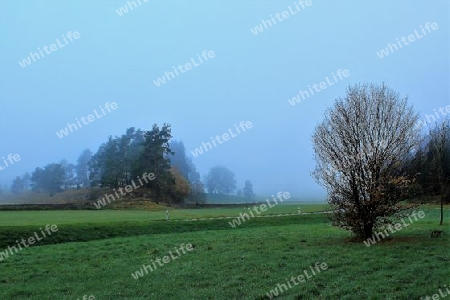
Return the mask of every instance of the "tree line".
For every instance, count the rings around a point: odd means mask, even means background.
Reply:
[[[58,163],[51,163],[42,168],[38,167],[31,174],[27,173],[14,179],[10,190],[16,194],[29,190],[49,193],[51,196],[66,189],[95,189],[103,188],[116,189],[124,187],[138,181],[145,173],[152,173],[154,178],[144,184],[136,192],[140,195],[146,194],[157,202],[176,203],[181,203],[186,200],[197,203],[204,203],[206,199],[205,189],[210,193],[227,194],[234,193],[236,189],[236,182],[234,173],[224,166],[214,166],[205,177],[206,187],[191,159],[187,156],[183,142],[172,139],[171,126],[165,123],[160,127],[155,123],[150,130],[143,130],[132,127],[127,129],[121,136],[109,136],[106,142],[102,143],[97,152],[93,153],[88,149],[83,150],[79,156],[75,165],[63,160]],[[251,182],[246,180],[244,190],[244,196],[250,199],[254,197],[253,188]]]
[[[406,159],[405,168],[409,177],[414,179],[411,189],[412,194],[416,196],[442,196],[446,202],[450,202],[450,123],[450,119],[444,119],[441,123],[437,123],[429,129],[429,131],[422,137],[422,141],[414,152]]]

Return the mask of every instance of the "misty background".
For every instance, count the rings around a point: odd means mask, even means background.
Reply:
[[[153,124],[171,123],[173,138],[183,141],[186,151],[203,177],[212,166],[223,165],[234,171],[240,190],[247,179],[251,180],[256,195],[268,195],[283,191],[304,199],[324,199],[325,191],[309,176],[315,165],[311,139],[312,132],[336,98],[343,97],[348,86],[359,83],[385,83],[410,101],[422,118],[450,104],[449,51],[449,3],[443,0],[434,1],[432,6],[422,1],[347,1],[329,2],[312,0],[312,5],[256,35],[250,30],[265,20],[294,6],[294,1],[171,1],[141,0],[142,4],[121,16],[115,11],[126,5],[127,1],[109,1],[78,3],[70,1],[22,2],[3,2],[0,11],[0,38],[1,42],[0,69],[0,128],[1,132],[0,157],[18,153],[22,159],[0,172],[0,184],[9,186],[13,178],[63,158],[74,164],[83,149],[88,148],[95,153],[109,135],[121,136],[129,126],[149,130]],[[107,102],[117,102],[117,109],[61,139],[55,134],[77,118],[86,117]],[[190,152],[215,136],[224,134],[242,121],[251,121],[254,127],[195,158]],[[300,91],[324,80],[339,69],[349,71],[351,75],[293,106],[287,102]],[[413,34],[428,22],[436,22],[440,28],[381,59],[376,53],[403,36]],[[17,63],[44,46],[54,43],[69,31],[78,31],[81,37],[23,68]],[[152,82],[180,64],[185,65],[203,51],[214,51],[215,57],[158,87]]]

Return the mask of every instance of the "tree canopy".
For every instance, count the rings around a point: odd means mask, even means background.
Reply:
[[[216,166],[212,167],[206,177],[206,186],[209,193],[214,193],[225,194],[229,195],[236,190],[236,183],[235,176],[233,172],[227,168],[223,166]]]

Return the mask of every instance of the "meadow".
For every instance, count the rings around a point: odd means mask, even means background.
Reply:
[[[22,250],[0,261],[0,299],[81,299],[85,295],[93,295],[98,299],[269,299],[268,293],[318,263],[326,263],[327,269],[301,283],[279,293],[278,299],[414,299],[438,293],[438,289],[450,285],[448,225],[438,226],[439,210],[437,206],[421,206],[427,216],[368,248],[349,233],[331,226],[327,214],[306,214],[250,219],[234,229],[229,224],[230,219],[208,219],[223,216],[237,216],[243,208],[174,209],[171,213],[172,221],[167,222],[163,211],[118,211],[110,210],[88,211],[42,211],[0,212],[0,252],[15,244],[15,240],[28,237],[42,225],[57,223],[59,230],[36,245]],[[192,244],[194,249],[136,279],[132,276],[145,265],[162,258],[182,244]],[[272,214],[294,213],[298,205],[281,205],[273,208]],[[323,210],[325,205],[302,205],[302,212]],[[442,237],[430,239],[430,231],[439,229],[446,231]],[[445,219],[450,218],[450,209],[446,206]],[[205,220],[183,221],[188,218],[205,218]]]
[[[228,207],[198,208],[192,209],[174,208],[153,204],[150,211],[140,210],[110,210],[106,209],[96,210],[73,210],[53,211],[49,210],[39,211],[0,211],[0,226],[20,226],[37,225],[41,226],[49,223],[64,224],[94,223],[127,222],[140,222],[166,220],[166,210],[169,209],[171,220],[180,220],[200,218],[237,217],[241,213],[245,212],[242,206],[236,207]],[[323,204],[316,204],[297,202],[294,204],[279,204],[259,215],[264,216],[282,214],[296,214],[299,206],[302,212],[316,212],[326,210],[329,205]]]

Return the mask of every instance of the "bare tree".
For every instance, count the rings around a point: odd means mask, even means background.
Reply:
[[[414,150],[419,141],[420,133],[415,124],[419,117],[408,104],[406,98],[401,98],[391,89],[383,85],[356,85],[348,88],[346,97],[337,99],[332,109],[328,110],[322,123],[317,126],[313,135],[314,148],[317,165],[313,174],[318,183],[324,187],[328,194],[328,202],[333,208],[334,212],[332,216],[333,224],[341,228],[349,230],[364,238],[370,237],[375,229],[391,223],[396,219],[404,215],[405,211],[398,205],[404,196],[404,191],[408,184],[407,178],[402,176],[401,168],[404,160],[410,152]]]

